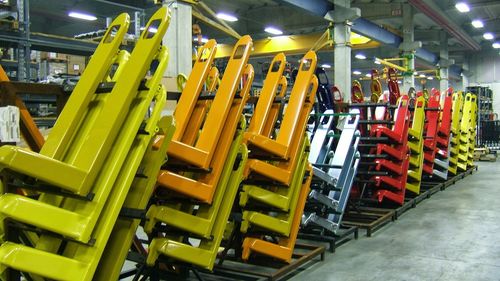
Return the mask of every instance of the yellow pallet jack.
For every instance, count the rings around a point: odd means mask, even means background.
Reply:
[[[160,82],[168,60],[168,51],[160,45],[169,23],[170,17],[168,8],[161,8],[154,14],[129,58],[124,54],[117,71],[109,82],[107,77],[116,54],[129,25],[128,15],[122,14],[114,21],[101,42],[39,155],[10,147],[3,149],[5,165],[18,173],[37,179],[29,182],[45,192],[36,200],[7,193],[0,197],[1,214],[9,219],[9,225],[23,225],[21,232],[36,231],[40,236],[20,240],[24,245],[5,241],[0,247],[0,262],[3,268],[9,267],[25,273],[36,279],[44,278],[62,280],[91,280],[119,212],[147,147],[155,133],[165,99],[166,93]],[[157,67],[151,78],[143,80],[153,60],[159,61]],[[31,165],[38,165],[38,171],[24,171]],[[144,117],[149,110],[151,102],[155,104],[145,122]],[[17,161],[26,164],[24,168],[17,168]],[[15,151],[7,154],[5,150]]]
[[[468,164],[470,151],[470,147],[474,145],[475,139],[475,135],[473,135],[475,123],[473,127],[472,123],[475,119],[474,115],[476,110],[474,110],[476,101],[475,95],[468,93],[465,96],[462,112],[462,117],[460,123],[460,131],[461,133],[459,141],[458,150],[458,161],[457,166],[459,171],[466,171]]]
[[[461,136],[461,124],[463,104],[463,96],[462,92],[454,92],[452,98],[453,100],[452,111],[450,146],[449,150],[450,152],[448,172],[455,176],[458,172],[458,166],[459,148]]]
[[[406,189],[414,193],[419,194],[422,175],[424,157],[423,152],[424,146],[424,139],[423,139],[425,119],[425,99],[422,95],[416,98],[413,114],[413,117],[411,125],[408,131],[408,144],[410,151],[409,168],[407,176]]]

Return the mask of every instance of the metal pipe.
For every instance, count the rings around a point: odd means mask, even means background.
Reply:
[[[408,2],[413,6],[418,9],[423,13],[430,18],[444,29],[453,36],[458,39],[461,44],[471,50],[477,51],[481,49],[480,45],[459,26],[455,23],[444,13],[441,10],[435,3],[429,1],[421,0],[409,0]]]
[[[143,12],[144,12],[144,9],[141,8],[128,5],[105,0],[94,0],[94,1],[111,5],[115,6],[129,9],[136,10]]]

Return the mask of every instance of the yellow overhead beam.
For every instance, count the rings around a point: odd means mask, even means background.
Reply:
[[[254,41],[253,50],[251,53],[251,57],[262,56],[270,56],[282,52],[288,55],[299,54],[303,54],[310,50],[313,46],[317,45],[318,40],[324,39],[324,33],[317,33],[315,34],[278,36]],[[380,46],[380,43],[354,33],[351,36],[352,49],[362,49],[375,48]],[[219,44],[218,47],[216,58],[220,58],[229,57],[233,48],[233,45],[223,44]],[[333,46],[327,44],[320,50],[333,50]]]
[[[407,64],[406,61],[406,59],[402,58],[391,58],[385,59],[375,58],[375,60],[379,62],[383,65],[396,69],[403,72],[406,72],[411,71],[408,68],[401,66],[391,62],[392,61],[403,61],[405,65]]]

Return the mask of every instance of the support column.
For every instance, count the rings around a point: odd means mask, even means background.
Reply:
[[[167,69],[164,76],[169,77],[176,77],[180,72],[187,75],[191,72],[192,64],[192,27],[191,29],[192,21],[192,10],[191,5],[182,3],[175,1],[164,3],[164,5],[170,8],[172,17],[171,18],[170,25],[163,39],[163,44],[169,48],[169,61]]]
[[[449,64],[447,63],[449,60],[448,37],[446,31],[441,31],[440,34],[440,48],[441,46],[440,53],[440,92],[442,93],[444,92],[448,89],[449,85]]]
[[[462,77],[462,90],[465,91],[465,90],[469,85],[469,74],[471,73],[470,68],[469,59],[465,58],[464,57],[464,61],[462,65],[463,70],[461,75]]]
[[[407,94],[410,88],[415,87],[415,78],[414,74],[415,66],[415,50],[422,44],[419,42],[414,42],[414,12],[413,7],[409,4],[403,4],[403,42],[400,47],[403,52],[403,56],[408,59],[408,66],[409,70],[407,73],[403,73],[403,82],[402,93]]]
[[[334,83],[344,94],[344,102],[350,102],[351,100],[351,42],[350,42],[351,28],[352,21],[360,16],[360,11],[356,8],[350,9],[350,0],[334,0],[335,10],[328,12],[325,18],[333,22],[334,24],[333,30],[334,52]]]

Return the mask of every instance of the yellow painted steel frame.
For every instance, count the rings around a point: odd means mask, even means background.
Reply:
[[[87,195],[92,184],[106,154],[95,151],[96,147],[90,148],[91,143],[86,143],[85,149],[75,150],[81,152],[82,157],[68,157],[68,149],[75,146],[74,142],[83,142],[75,138],[75,134],[80,130],[80,123],[90,106],[96,90],[99,84],[108,73],[112,63],[113,57],[116,53],[123,37],[128,29],[129,19],[128,15],[122,13],[112,24],[118,26],[114,39],[110,28],[94,54],[88,66],[82,75],[65,107],[53,128],[49,137],[39,153],[30,152],[17,147],[5,146],[0,148],[1,166],[14,170],[74,193]],[[92,141],[100,141],[105,136],[93,136]],[[58,176],[54,177],[53,171],[59,170]],[[112,141],[117,135],[112,134]]]
[[[306,149],[309,145],[309,140],[303,132],[304,137],[300,147],[299,156],[299,163],[296,170],[294,171],[292,183],[287,189],[291,191],[286,199],[288,206],[287,211],[280,212],[276,215],[272,215],[268,213],[264,213],[257,211],[250,211],[244,210],[242,216],[243,220],[241,224],[240,231],[244,233],[247,233],[250,227],[255,227],[269,231],[272,231],[281,235],[288,236],[290,233],[294,216],[297,211],[297,205],[299,194],[307,164],[308,164],[307,159],[308,153]],[[241,193],[250,193],[254,189],[258,188],[260,189],[255,193],[261,197],[252,197],[252,199],[257,199],[260,201],[270,205],[275,204],[272,199],[277,196],[272,192],[256,186],[244,186],[248,188],[241,192],[240,191],[240,196],[246,196]]]
[[[462,92],[454,92],[452,99],[453,99],[451,127],[451,134],[450,138],[451,138],[449,150],[450,151],[449,164],[448,170],[451,174],[456,175],[458,167],[457,168],[458,162],[459,148],[461,136],[461,132],[460,125],[462,117],[463,99]]]
[[[472,93],[466,93],[465,97],[460,125],[460,129],[461,133],[459,141],[458,152],[458,161],[457,166],[460,171],[465,171],[467,168],[467,163],[469,155],[469,148],[471,144],[471,134],[473,129],[471,127],[474,116],[473,118],[472,114],[475,100]]]
[[[271,154],[284,160],[288,160],[290,156],[294,139],[298,133],[296,131],[303,129],[296,126],[296,125],[300,117],[301,110],[306,100],[306,97],[309,92],[308,90],[311,85],[312,78],[315,72],[317,61],[317,57],[315,51],[310,51],[302,58],[301,62],[295,83],[292,89],[287,107],[283,116],[283,121],[279,132],[275,140],[259,134],[255,134],[246,139],[249,147],[255,147]]]
[[[224,194],[221,194],[223,199],[211,230],[211,238],[207,239],[202,238],[198,246],[182,243],[184,237],[174,236],[167,233],[165,238],[153,238],[149,247],[149,251],[146,263],[151,266],[155,264],[160,254],[179,261],[186,262],[210,270],[212,269],[228,222],[229,215],[241,181],[244,167],[248,156],[248,152],[246,146],[242,144],[243,132],[245,129],[245,122],[241,118],[240,128],[237,132],[229,153],[228,160],[225,164],[224,173],[225,181],[227,181],[227,186]],[[235,166],[237,155],[240,155],[240,161],[236,168]]]
[[[91,201],[86,201],[68,198],[63,201],[59,198],[60,203],[52,204],[48,202],[57,202],[57,196],[46,194],[41,196],[40,201],[12,194],[6,194],[0,197],[0,211],[4,216],[45,229],[84,243],[89,242],[91,233],[110,192],[109,185],[115,181],[126,156],[123,152],[128,151],[134,140],[134,136],[140,128],[143,118],[147,112],[148,104],[151,100],[162,77],[161,71],[165,69],[168,61],[168,51],[163,47],[158,53],[158,47],[161,41],[160,34],[165,34],[170,18],[166,9],[162,9],[150,20],[150,24],[158,20],[163,22],[158,26],[159,30],[152,38],[146,37],[138,41],[135,49],[119,76],[111,93],[97,96],[94,100],[98,114],[82,125],[82,139],[74,144],[75,153],[70,149],[67,155],[76,160],[84,157],[82,150],[92,151],[91,146],[84,137],[92,137],[99,138],[101,129],[107,130],[111,124],[115,124],[117,120],[112,120],[115,114],[124,115],[118,124],[117,128],[113,128],[119,135],[115,135],[113,141],[109,146],[110,150],[108,157],[104,159],[104,164],[98,174],[92,190],[94,197]],[[139,84],[146,74],[153,59],[159,60],[159,65],[152,78],[147,81],[146,86],[152,89],[136,92]],[[53,167],[52,175],[57,177],[61,175],[54,175],[54,171],[58,171],[57,167]],[[95,146],[103,145],[94,140]],[[122,105],[118,101],[129,101]],[[115,108],[120,108],[123,112],[117,112]],[[121,126],[126,121],[127,127]],[[116,92],[116,88],[124,90]],[[91,116],[91,111],[86,115]],[[112,159],[112,163],[107,163]]]
[[[175,130],[174,122],[172,116],[163,116],[158,123],[159,131],[154,139],[150,143],[139,168],[145,177],[136,177],[133,182],[123,205],[123,207],[133,209],[145,209],[156,185],[156,178],[161,165],[166,161],[165,156],[167,152],[168,146]],[[123,218],[119,217],[116,222],[100,261],[93,279],[97,281],[118,280],[119,276],[133,239],[140,222],[140,219]]]
[[[470,126],[469,147],[467,165],[467,167],[473,167],[474,165],[474,152],[476,140],[476,136],[477,116],[477,96],[473,94],[471,98],[471,109]]]
[[[85,244],[74,242],[68,242],[61,255],[55,253],[61,245],[61,240],[48,236],[41,236],[35,248],[6,242],[0,246],[0,263],[5,266],[51,279],[74,281],[79,280],[92,280],[93,275],[122,206],[131,184],[149,143],[157,130],[157,124],[166,99],[166,92],[164,87],[152,87],[147,96],[149,96],[148,102],[141,102],[142,107],[148,107],[154,95],[155,106],[151,116],[145,124],[144,130],[148,134],[137,134],[134,140],[134,144],[126,154],[125,164],[121,169],[117,180],[112,187],[110,196],[104,207],[100,218],[96,225],[93,234],[95,240],[94,244]]]
[[[139,40],[130,59],[115,85],[115,89],[121,85],[138,81],[135,87],[130,88],[126,95],[121,91],[122,99],[132,101],[130,109],[125,111],[125,117],[118,129],[119,133],[113,146],[114,150],[110,152],[95,185],[104,191],[97,192],[93,201],[85,201],[68,198],[64,201],[59,197],[53,201],[63,202],[65,209],[37,201],[26,201],[27,198],[14,198],[16,208],[22,215],[2,206],[2,213],[12,212],[9,216],[17,220],[20,216],[26,218],[26,213],[37,219],[33,225],[48,224],[47,217],[55,221],[45,229],[52,231],[85,243],[91,241],[91,244],[68,242],[61,256],[54,252],[60,252],[61,240],[49,235],[41,235],[34,248],[7,242],[0,247],[0,264],[53,279],[60,279],[62,274],[66,280],[90,280],[113,224],[124,200],[146,148],[155,130],[166,96],[165,89],[159,85],[168,60],[168,53],[165,48],[158,49],[162,36],[166,31],[170,16],[166,8],[162,8],[152,16],[148,26],[157,26],[158,32],[151,35],[146,29],[141,40]],[[145,76],[153,59],[157,59],[159,63],[156,72],[145,84],[147,90],[137,92],[138,84],[143,78],[135,77],[139,75]],[[156,103],[151,116],[144,127],[145,134],[137,133],[150,104],[154,99]],[[2,201],[9,203],[12,194],[2,195]],[[94,236],[92,242],[89,238],[91,233]],[[105,112],[109,105],[100,111]],[[124,90],[129,87],[120,86]],[[99,212],[101,215],[98,221]]]
[[[172,203],[160,206],[156,205],[151,205],[146,215],[148,220],[145,224],[144,229],[147,233],[151,233],[156,223],[159,221],[168,225],[197,235],[209,239],[212,235],[212,231],[215,221],[218,216],[219,209],[225,200],[235,201],[226,196],[226,192],[230,171],[228,167],[225,163],[235,159],[228,159],[231,146],[239,123],[241,124],[241,118],[249,93],[254,76],[254,71],[252,66],[248,63],[244,75],[247,79],[241,93],[240,98],[234,99],[228,115],[214,155],[214,163],[213,168],[214,174],[210,175],[203,175],[202,178],[206,177],[217,178],[213,183],[215,191],[211,204]],[[195,213],[193,212],[196,204],[198,207]],[[161,172],[158,178],[163,177]],[[192,190],[194,191],[203,192],[199,190]]]
[[[300,226],[304,208],[310,189],[310,184],[312,180],[313,173],[311,164],[307,163],[307,178],[300,188],[300,192],[296,209],[292,222],[292,225],[289,237],[280,237],[277,244],[261,239],[263,238],[246,237],[243,242],[242,249],[242,260],[248,260],[252,252],[254,252],[269,256],[286,262],[290,263],[292,257],[297,236]]]
[[[425,99],[422,95],[416,99],[415,108],[413,112],[413,117],[412,124],[408,132],[408,145],[410,149],[410,158],[409,163],[410,167],[408,171],[406,189],[414,193],[419,194],[420,192],[420,188],[422,173],[424,156],[423,155],[423,145],[424,143],[423,138],[425,119]]]
[[[173,157],[186,163],[207,170],[211,168],[212,158],[226,118],[235,95],[240,78],[247,64],[252,45],[252,39],[248,35],[242,37],[238,42],[228,63],[226,70],[212,104],[210,110],[205,118],[204,125],[194,146],[184,144],[177,139],[183,132],[174,135],[174,139],[168,152],[169,156]],[[187,91],[190,101],[180,101],[176,110],[183,110],[184,114],[182,119],[186,123],[191,111],[186,109],[194,107],[194,102],[198,97],[196,92]],[[177,182],[166,185],[171,188],[176,188]],[[180,124],[179,129],[184,130],[185,126]],[[200,83],[206,82],[206,77]],[[202,58],[203,54],[202,52],[199,57]],[[192,97],[193,93],[196,96]]]

